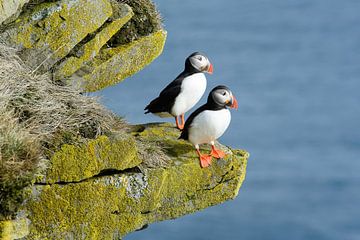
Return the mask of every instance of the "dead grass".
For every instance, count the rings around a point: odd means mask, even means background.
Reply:
[[[166,167],[169,165],[170,161],[170,156],[166,155],[161,145],[161,143],[154,141],[147,141],[143,139],[137,139],[136,143],[137,143],[138,152],[139,156],[143,161],[142,163],[142,167],[149,168],[153,168]]]
[[[32,133],[37,135],[43,139],[49,139],[52,135],[60,130],[64,130],[77,134],[79,133],[85,137],[91,138],[111,130],[115,123],[115,116],[98,103],[97,99],[80,94],[78,90],[65,86],[61,86],[53,84],[47,75],[33,75],[21,62],[17,57],[14,52],[5,47],[0,47],[0,101],[4,104],[6,109],[12,110],[16,116],[18,116],[20,122],[30,129]]]
[[[0,45],[0,218],[8,218],[14,212],[25,196],[24,188],[30,184],[44,167],[45,159],[54,151],[64,143],[76,143],[83,140],[94,138],[101,134],[107,134],[115,130],[124,129],[127,125],[123,120],[119,120],[115,115],[98,103],[96,98],[81,95],[79,91],[69,87],[56,85],[51,81],[48,75],[35,75],[27,68],[17,56],[14,49]]]
[[[8,111],[2,106],[0,106],[0,208],[0,219],[9,217],[14,212],[25,197],[26,193],[23,190],[24,186],[31,184],[32,179],[42,170],[44,165],[42,159],[40,151],[40,145],[38,140],[35,135],[31,134],[29,130],[18,124],[18,120],[12,113]]]
[[[48,75],[39,75],[32,73],[30,69],[24,65],[17,55],[15,50],[0,44],[0,220],[13,217],[21,203],[25,200],[29,193],[25,188],[35,182],[36,177],[44,172],[47,163],[53,152],[57,150],[64,144],[77,144],[95,138],[100,135],[104,135],[121,137],[128,129],[127,123],[102,106],[96,98],[83,95],[77,90],[71,87],[54,84]],[[160,143],[141,140],[136,140],[140,157],[144,160],[142,166],[147,168],[166,167],[170,159],[163,151]]]

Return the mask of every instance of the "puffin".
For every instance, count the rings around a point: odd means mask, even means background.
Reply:
[[[222,136],[230,124],[231,118],[231,114],[228,108],[238,109],[238,103],[235,97],[229,88],[223,85],[219,85],[212,89],[208,97],[207,102],[192,113],[186,121],[184,128],[181,133],[179,139],[189,140],[195,147],[200,160],[200,164],[203,168],[207,167],[211,164],[212,156],[218,159],[225,157],[225,153],[221,150],[215,148],[215,140]],[[199,144],[204,144],[206,143],[211,144],[211,149],[210,155],[202,154],[199,149]]]
[[[185,68],[177,77],[160,92],[159,96],[151,101],[145,108],[145,114],[152,113],[161,117],[175,117],[176,127],[181,130],[183,129],[185,124],[184,115],[189,110],[194,107],[197,102],[201,99],[206,89],[207,81],[204,73],[213,74],[213,66],[205,54],[199,52],[195,52],[185,59]]]

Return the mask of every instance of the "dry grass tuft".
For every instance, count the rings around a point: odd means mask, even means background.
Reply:
[[[14,51],[2,46],[0,49],[0,102],[5,105],[5,108],[11,110],[19,118],[19,122],[23,124],[42,139],[50,139],[56,132],[63,131],[79,134],[86,138],[92,138],[111,130],[116,122],[114,114],[107,110],[97,102],[97,98],[92,98],[81,94],[78,90],[65,86],[54,85],[47,75],[35,75],[31,74],[29,69],[22,64],[20,59],[16,56]]]
[[[30,184],[33,178],[39,170],[38,166],[41,161],[40,145],[37,137],[29,132],[29,130],[18,124],[18,120],[11,112],[6,110],[1,104],[0,107],[0,204],[1,208],[0,213],[0,219],[8,217],[14,212],[25,197],[24,187]]]
[[[161,143],[154,141],[147,141],[143,139],[137,139],[136,143],[137,143],[139,157],[143,160],[142,165],[146,168],[153,168],[166,167],[169,165],[170,161],[170,156],[166,155],[162,148]]]
[[[40,169],[39,165],[43,166],[43,160],[64,143],[75,143],[96,137],[101,134],[108,134],[115,130],[121,130],[127,126],[125,122],[119,119],[112,113],[99,104],[96,98],[81,95],[79,91],[69,87],[56,85],[52,82],[48,75],[36,75],[31,73],[30,69],[26,67],[18,57],[14,49],[0,45],[0,218],[8,217],[15,212],[16,208],[23,200],[25,195],[23,189],[31,183]]]

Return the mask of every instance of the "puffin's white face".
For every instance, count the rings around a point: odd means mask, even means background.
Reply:
[[[207,72],[211,74],[213,72],[213,68],[212,65],[207,57],[200,54],[196,54],[198,55],[191,56],[189,59],[190,62],[192,66],[196,69],[201,72]]]
[[[212,92],[212,97],[217,104],[224,106],[229,106],[229,107],[237,109],[238,108],[238,104],[236,99],[233,95],[231,91],[227,89],[218,89]]]

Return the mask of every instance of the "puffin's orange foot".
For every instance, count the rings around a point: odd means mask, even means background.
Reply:
[[[207,166],[211,165],[212,156],[210,155],[201,155],[200,158],[200,164],[202,168],[209,167]]]
[[[221,150],[217,149],[213,146],[212,145],[211,156],[212,156],[218,159],[223,158],[224,158],[226,154]]]

